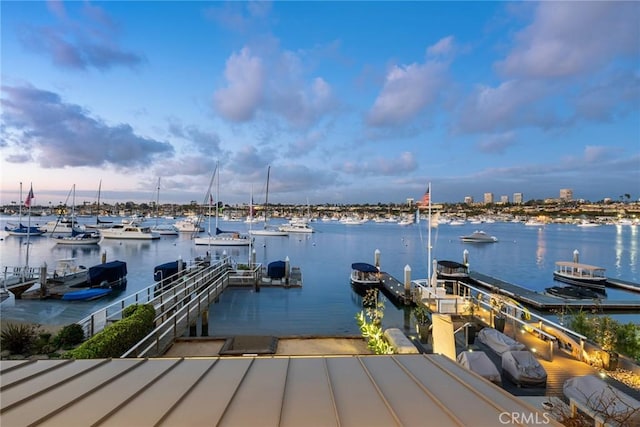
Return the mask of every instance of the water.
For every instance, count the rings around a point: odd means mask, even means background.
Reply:
[[[291,266],[300,266],[305,284],[299,289],[262,288],[260,292],[246,289],[228,289],[210,311],[210,335],[259,334],[284,336],[297,335],[359,335],[354,315],[361,309],[361,299],[348,285],[351,262],[374,262],[375,250],[381,251],[381,268],[402,281],[405,266],[410,265],[412,278],[424,278],[427,274],[427,232],[424,223],[404,227],[391,223],[370,223],[349,226],[333,222],[314,222],[316,233],[283,237],[255,237],[256,260],[265,264],[290,257]],[[623,226],[606,226],[582,228],[571,225],[551,224],[541,228],[515,223],[497,223],[456,226],[442,225],[432,231],[433,258],[462,261],[463,250],[469,250],[470,269],[539,291],[558,284],[551,279],[555,261],[572,259],[574,250],[579,250],[581,262],[606,267],[608,276],[638,283],[640,279],[638,264],[639,227]],[[210,250],[214,257],[226,252],[241,262],[249,260],[249,248],[228,248],[195,246],[188,235],[165,236],[155,242],[106,240],[98,246],[81,248],[57,245],[46,237],[32,237],[29,253],[29,264],[34,267],[46,262],[51,270],[57,259],[75,257],[78,263],[87,266],[98,264],[103,253],[111,260],[127,261],[128,285],[126,291],[116,297],[88,302],[79,302],[16,300],[12,297],[0,304],[0,315],[4,318],[44,324],[68,324],[76,321],[108,303],[153,284],[153,267],[179,258],[190,260]],[[1,265],[24,265],[26,258],[25,239],[13,236],[4,236],[0,244]],[[386,302],[384,327],[403,327],[407,321],[406,311]],[[480,229],[499,238],[499,242],[492,244],[463,244],[458,237]],[[640,300],[640,295],[610,288],[607,292],[609,298]],[[621,321],[640,323],[640,314],[614,315]],[[221,223],[221,228],[245,231],[248,227],[243,223]],[[1,218],[0,225],[3,229],[8,218]],[[39,224],[52,218],[37,218]],[[81,218],[80,222],[93,220]]]

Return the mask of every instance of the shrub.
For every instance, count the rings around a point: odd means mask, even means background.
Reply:
[[[104,358],[119,357],[152,331],[155,326],[154,321],[155,311],[152,305],[147,304],[145,305],[136,305],[130,307],[136,307],[125,311],[127,316],[106,328],[102,331],[83,343],[78,347],[66,353],[63,357],[70,358],[81,359]]]
[[[0,338],[0,346],[3,350],[7,350],[14,354],[28,354],[33,347],[40,332],[40,325],[26,324],[15,324],[9,323],[1,333]]]
[[[83,329],[81,325],[75,323],[63,327],[59,332],[54,339],[54,345],[59,348],[67,349],[77,345],[81,343],[85,338]]]

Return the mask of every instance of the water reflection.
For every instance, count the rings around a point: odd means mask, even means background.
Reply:
[[[541,268],[544,264],[546,250],[546,243],[544,231],[544,227],[540,227],[537,231],[537,235],[536,258],[536,265]]]

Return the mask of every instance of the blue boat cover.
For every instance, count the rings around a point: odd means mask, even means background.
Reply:
[[[351,267],[354,270],[360,271],[366,273],[374,273],[379,271],[378,268],[373,265],[366,263],[353,263]]]
[[[285,277],[286,269],[286,265],[285,261],[275,261],[268,264],[267,273],[268,277],[275,279],[280,279]]]
[[[98,298],[108,294],[113,290],[109,288],[88,288],[90,289],[85,289],[66,293],[62,296],[62,300],[72,301],[89,300]]]
[[[113,261],[111,262],[105,263],[90,267],[88,274],[90,287],[96,287],[100,286],[106,281],[109,285],[127,276],[127,269],[126,262],[120,261]]]
[[[172,276],[178,272],[178,261],[172,261],[174,262],[169,262],[159,265],[154,268],[154,281],[160,281],[171,276]]]

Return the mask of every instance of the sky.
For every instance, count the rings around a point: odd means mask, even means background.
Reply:
[[[101,200],[108,203],[129,201],[171,203],[205,202],[213,179],[212,196],[225,203],[237,204],[266,199],[267,170],[270,166],[269,202],[299,204],[403,203],[409,198],[420,199],[430,182],[432,202],[460,202],[469,195],[479,202],[487,192],[497,198],[523,192],[524,200],[557,198],[561,188],[573,189],[574,198],[597,201],[629,194],[632,200],[640,199],[640,2],[609,1],[569,2],[305,1],[248,2],[168,1],[1,1],[0,205],[19,200],[21,182],[24,197],[32,185],[36,204],[67,202],[75,185],[75,203],[95,203],[99,187]]]

